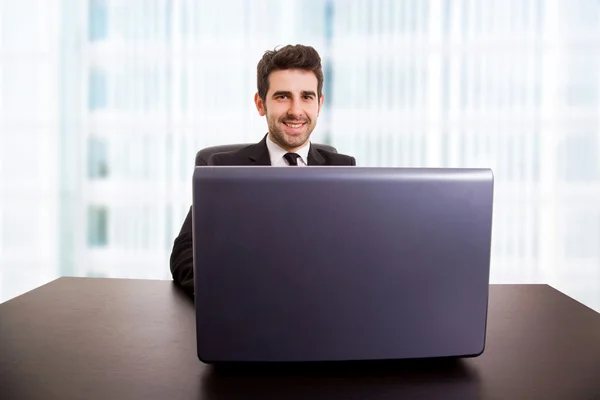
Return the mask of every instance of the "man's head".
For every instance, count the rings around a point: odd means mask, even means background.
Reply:
[[[258,91],[255,95],[255,103],[260,115],[266,117],[270,136],[273,141],[288,151],[293,151],[305,145],[316,125],[317,120],[324,98],[322,93],[323,81],[323,76],[320,57],[316,50],[309,46],[298,45],[294,46],[289,45],[280,49],[265,52],[257,67],[257,85]]]

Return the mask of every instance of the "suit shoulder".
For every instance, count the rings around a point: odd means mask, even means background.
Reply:
[[[256,145],[249,145],[249,146],[239,149],[231,151],[212,154],[208,160],[207,165],[212,166],[226,166],[241,165],[251,152]]]
[[[208,160],[207,165],[212,166],[217,166],[228,165],[232,163],[236,159],[235,154],[231,154],[237,152],[237,150],[235,151],[225,152],[219,153],[215,153],[210,156]]]
[[[331,165],[342,165],[355,166],[356,162],[355,157],[343,154],[335,153],[320,149],[317,151],[326,159],[326,164]]]

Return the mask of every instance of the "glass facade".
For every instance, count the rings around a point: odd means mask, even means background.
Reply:
[[[333,144],[341,152],[354,155],[361,166],[492,167],[496,180],[491,282],[548,282],[590,306],[600,309],[600,16],[600,3],[592,0],[431,1],[389,0],[233,0],[213,1],[23,0],[18,2],[0,1],[0,302],[60,275],[170,278],[168,263],[172,243],[191,204],[191,181],[195,152],[208,145],[258,141],[266,131],[266,122],[257,115],[252,99],[256,88],[256,64],[265,50],[290,43],[312,44],[321,54],[325,73],[325,105],[312,140]]]

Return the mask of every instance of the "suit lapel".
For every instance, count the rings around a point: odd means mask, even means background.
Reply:
[[[250,151],[249,157],[252,163],[256,165],[261,165],[270,166],[271,162],[267,146],[266,141],[267,136],[265,135],[263,139],[253,147]]]
[[[262,140],[253,146],[249,150],[249,158],[251,162],[255,165],[261,165],[270,166],[271,162],[267,145],[266,144],[267,135],[265,135]],[[320,165],[325,165],[326,161],[324,157],[318,152],[314,146],[310,145],[307,162],[309,166]]]
[[[318,152],[314,146],[310,145],[307,160],[309,166],[320,165],[324,165],[326,161],[324,157]]]

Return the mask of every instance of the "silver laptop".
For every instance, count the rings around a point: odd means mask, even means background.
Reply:
[[[339,167],[280,168],[267,166],[221,167],[202,166],[195,169],[193,180],[193,245],[198,358],[204,363],[243,362],[287,362],[389,360],[438,357],[472,357],[480,355],[485,348],[492,225],[493,175],[490,169],[438,169]]]

